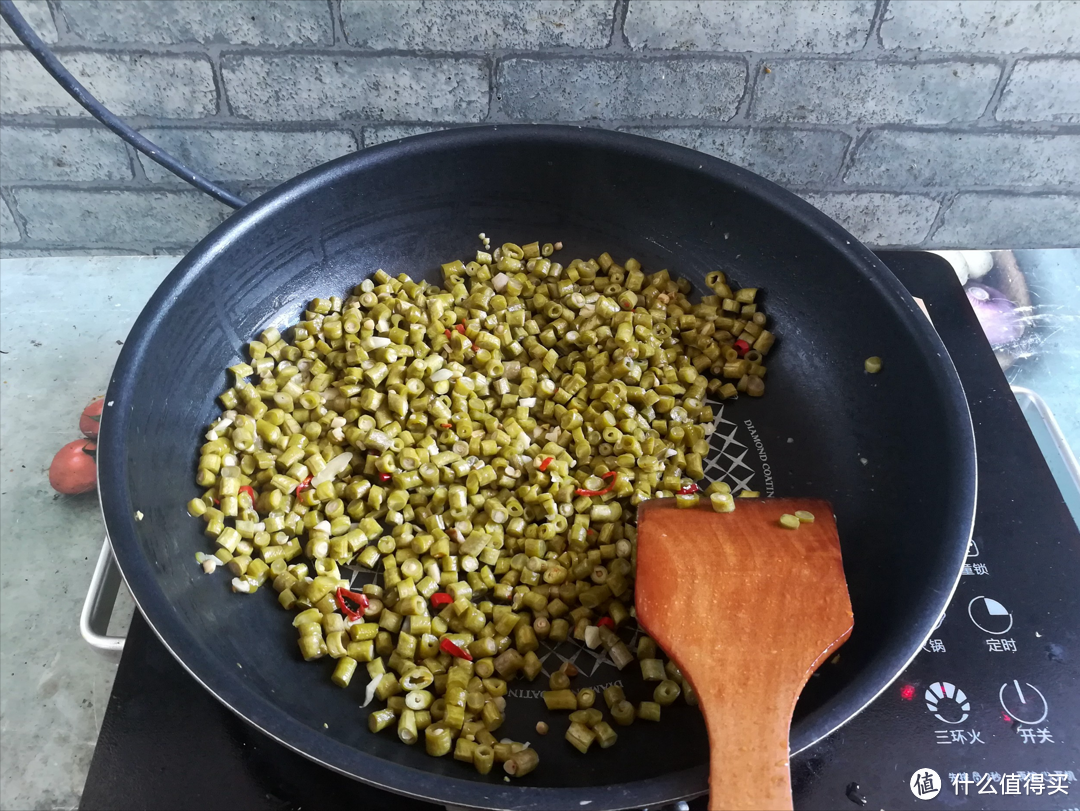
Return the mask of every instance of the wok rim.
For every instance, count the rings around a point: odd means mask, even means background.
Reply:
[[[644,780],[584,788],[546,787],[484,782],[444,776],[386,760],[336,740],[308,727],[240,682],[213,657],[198,655],[198,641],[177,617],[158,582],[145,567],[148,561],[137,536],[126,483],[129,465],[124,445],[130,411],[112,406],[126,401],[147,344],[174,300],[221,251],[253,225],[335,179],[379,163],[407,159],[411,154],[496,143],[539,144],[592,147],[673,164],[758,198],[779,213],[795,219],[843,257],[852,269],[878,290],[906,327],[917,335],[922,354],[928,358],[947,408],[941,415],[962,481],[956,483],[956,508],[941,536],[954,546],[955,574],[939,574],[940,606],[911,639],[919,642],[887,669],[894,672],[869,694],[825,706],[803,720],[815,728],[791,749],[790,756],[806,750],[851,720],[882,694],[917,656],[958,587],[975,518],[977,473],[973,423],[960,379],[942,340],[901,283],[874,253],[838,224],[793,193],[745,169],[700,152],[634,134],[572,126],[516,124],[464,127],[419,135],[351,153],[314,168],[273,189],[230,216],[185,255],[155,291],[131,329],[111,375],[98,442],[99,499],[112,551],[135,603],[158,639],[188,673],[234,714],[284,746],[333,771],[381,789],[427,801],[481,808],[566,808],[615,809],[658,805],[698,796],[708,791],[707,764]]]

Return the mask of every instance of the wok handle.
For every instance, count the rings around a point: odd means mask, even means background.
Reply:
[[[107,536],[103,543],[91,580],[80,618],[80,631],[83,638],[88,644],[109,661],[118,663],[124,648],[125,637],[108,635],[108,628],[122,578],[112,553]]]

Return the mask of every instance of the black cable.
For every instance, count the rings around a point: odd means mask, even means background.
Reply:
[[[129,126],[105,107],[65,68],[26,22],[11,0],[0,0],[0,14],[15,34],[48,72],[77,102],[106,127],[141,152],[188,183],[230,207],[240,208],[246,205],[246,201],[222,188],[189,168]]]

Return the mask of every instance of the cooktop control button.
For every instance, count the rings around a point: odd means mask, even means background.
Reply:
[[[1034,685],[1013,680],[1002,685],[999,691],[999,698],[1002,708],[1014,721],[1031,726],[1041,723],[1046,719],[1048,712],[1048,707],[1045,697]]]
[[[1013,625],[1013,616],[1000,602],[985,596],[978,596],[970,601],[968,607],[968,613],[971,620],[979,629],[989,634],[999,636],[1008,633]]]
[[[924,693],[927,709],[940,721],[947,724],[959,724],[968,719],[971,706],[965,693],[954,684],[944,681],[940,681],[932,684]]]

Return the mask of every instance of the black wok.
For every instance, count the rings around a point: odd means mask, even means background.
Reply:
[[[771,494],[828,498],[835,506],[855,619],[855,631],[839,658],[810,681],[796,710],[790,745],[798,752],[843,724],[888,685],[924,643],[955,588],[973,522],[976,462],[970,418],[958,378],[940,340],[904,289],[866,247],[804,201],[747,171],[689,150],[633,136],[574,128],[517,126],[467,129],[422,136],[364,151],[314,169],[248,205],[201,242],[166,279],[140,316],[120,356],[108,392],[98,458],[102,507],[117,561],[140,608],[173,655],[215,696],[270,736],[335,770],[399,792],[466,806],[593,809],[650,806],[706,791],[707,742],[698,711],[683,705],[666,710],[663,724],[627,727],[614,748],[580,756],[555,733],[542,740],[531,730],[543,711],[528,693],[512,701],[501,735],[534,741],[542,766],[519,783],[481,777],[464,765],[368,732],[360,682],[345,692],[329,683],[326,663],[301,662],[292,630],[268,593],[247,598],[230,593],[223,575],[204,576],[192,556],[206,545],[199,522],[186,515],[198,445],[243,344],[264,327],[292,323],[311,297],[343,293],[378,268],[432,278],[440,262],[473,254],[483,231],[495,241],[563,240],[569,256],[593,256],[604,250],[688,277],[700,293],[706,272],[721,268],[741,284],[761,287],[777,333],[765,398],[726,404],[713,444],[711,473]],[[577,653],[587,675],[577,682],[603,684],[621,676],[614,668]],[[865,375],[862,361],[872,354],[885,358],[881,375]]]

